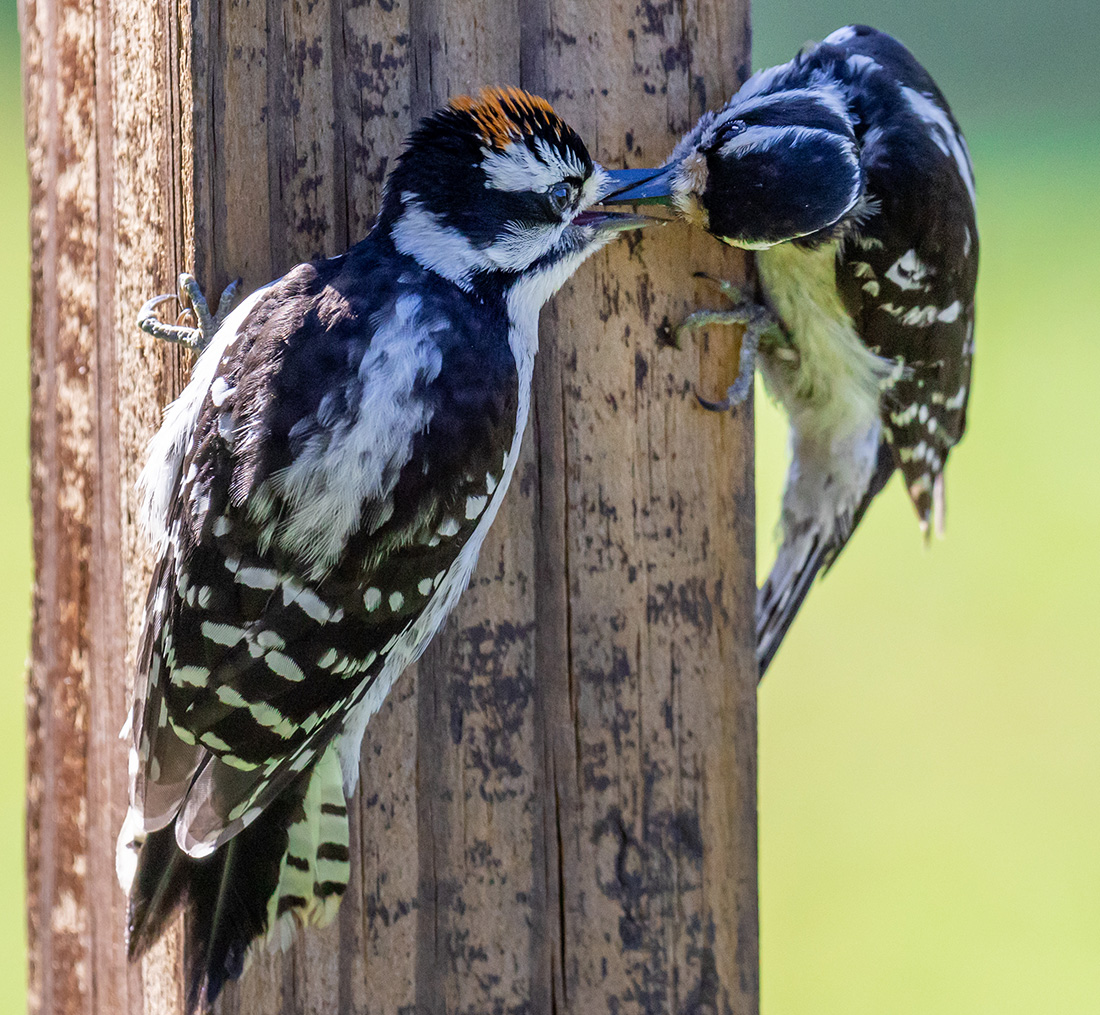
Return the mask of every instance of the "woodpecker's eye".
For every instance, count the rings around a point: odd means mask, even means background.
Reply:
[[[554,212],[560,215],[574,202],[577,194],[577,187],[568,181],[561,181],[553,186],[548,192],[549,203]]]
[[[735,119],[721,124],[716,131],[713,140],[707,151],[717,151],[735,137],[747,129],[747,125],[743,120]]]

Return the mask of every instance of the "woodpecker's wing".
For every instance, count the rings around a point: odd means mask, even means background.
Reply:
[[[963,136],[937,86],[906,49],[889,35],[858,26],[841,30],[825,42],[844,51],[867,186],[868,208],[859,230],[844,241],[838,259],[838,283],[857,329],[866,343],[885,358],[904,364],[905,372],[884,399],[883,425],[923,526],[934,511],[938,529],[943,525],[943,471],[949,449],[963,436],[970,385],[978,250],[972,166]]]
[[[500,481],[515,427],[517,388],[514,360],[498,332],[507,322],[446,305],[462,294],[394,271],[373,270],[360,247],[341,258],[298,267],[258,301],[222,355],[198,416],[170,510],[141,652],[147,691],[135,717],[138,758],[134,800],[147,833],[176,821],[176,840],[192,856],[210,852],[249,824],[280,791],[312,764],[352,706],[371,694],[392,655],[402,666],[422,649],[424,620],[460,592],[448,586],[449,571]]]

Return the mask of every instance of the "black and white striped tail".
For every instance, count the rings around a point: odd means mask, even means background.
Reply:
[[[756,616],[758,679],[762,679],[804,600],[824,560],[828,548],[817,533],[809,533],[795,540],[784,543],[764,585],[758,590]]]
[[[176,846],[174,821],[165,828],[149,834],[140,845],[135,876],[131,887],[128,923],[130,960],[140,957],[159,936],[180,905],[185,909],[186,1012],[209,1009],[227,981],[240,977],[254,947],[287,948],[297,925],[326,925],[335,916],[349,877],[348,819],[336,746],[331,746],[314,766],[304,771],[256,820],[206,858],[193,859]]]
[[[896,467],[892,450],[885,440],[879,445],[875,467],[867,489],[848,523],[838,520],[829,534],[811,528],[797,536],[785,538],[766,581],[758,591],[756,610],[756,626],[758,679],[762,679],[786,635],[818,573],[831,567],[857,527],[871,502],[884,487]]]

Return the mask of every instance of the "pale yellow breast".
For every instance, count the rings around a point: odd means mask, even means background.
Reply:
[[[755,253],[758,272],[768,304],[784,324],[799,354],[796,362],[762,353],[760,364],[769,392],[784,405],[794,426],[841,436],[864,429],[878,417],[881,387],[892,371],[892,364],[870,351],[861,339],[842,304],[836,286],[836,241],[811,250],[787,242]]]

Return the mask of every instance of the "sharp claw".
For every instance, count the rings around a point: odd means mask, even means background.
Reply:
[[[183,326],[178,323],[179,316],[176,324],[169,324],[161,320],[157,312],[157,307],[170,300],[178,300],[178,296],[174,294],[162,294],[147,301],[140,310],[137,320],[138,327],[146,333],[164,340],[188,344],[193,344],[195,329]]]
[[[718,401],[712,401],[705,398],[696,391],[696,398],[702,406],[710,411],[721,412],[731,411],[735,414],[737,409],[747,398],[751,390],[754,374],[750,372],[749,374],[742,374],[727,390],[726,397]]]
[[[201,352],[216,332],[236,301],[240,279],[235,280],[223,291],[216,315],[211,314],[209,307],[195,278],[187,272],[179,276],[179,294],[167,294],[155,297],[147,302],[139,313],[137,322],[140,329],[149,334],[167,341],[183,344]],[[181,309],[173,325],[160,320],[157,309],[162,303],[173,299],[180,303]],[[182,323],[189,316],[193,317],[198,326],[186,325]]]
[[[742,291],[732,283],[727,280],[716,278],[702,271],[694,273],[694,277],[707,282],[718,290],[735,305],[748,303]]]
[[[708,411],[717,412],[735,411],[735,404],[730,398],[728,394],[726,398],[719,401],[712,401],[705,398],[696,389],[695,394],[697,400],[702,407]]]
[[[145,303],[139,312],[138,319],[140,321],[151,317],[156,319],[155,308],[164,302],[179,298],[174,294],[163,294],[152,298]]]

